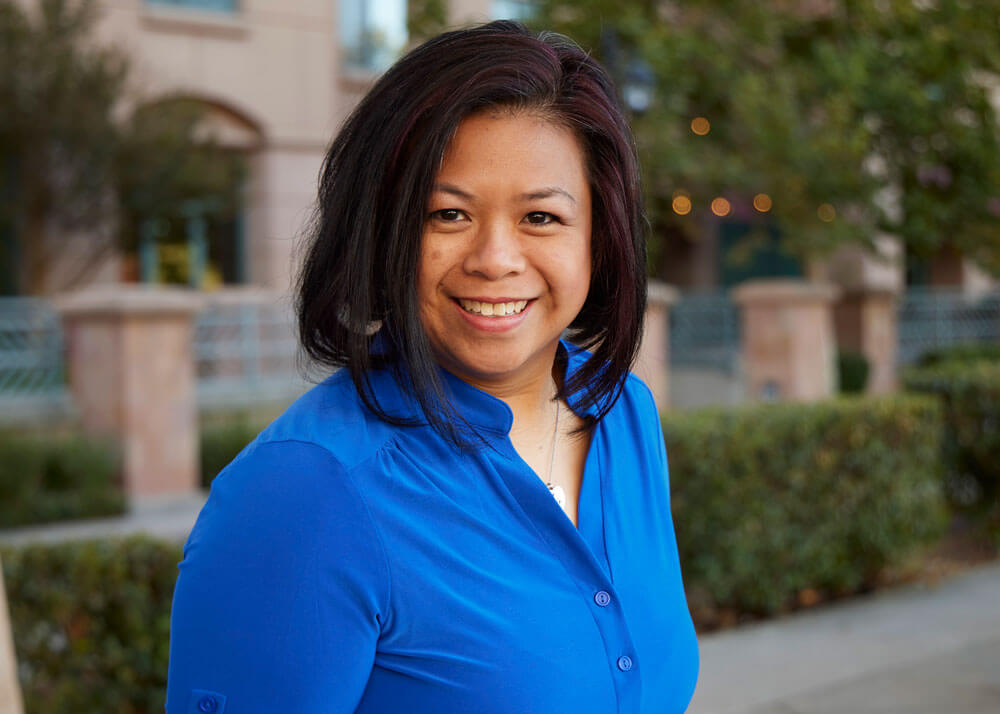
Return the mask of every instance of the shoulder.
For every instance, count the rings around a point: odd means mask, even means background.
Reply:
[[[266,428],[213,480],[209,497],[189,540],[189,547],[211,540],[232,540],[233,535],[251,529],[270,533],[288,546],[315,542],[316,536],[323,538],[338,524],[350,523],[370,536],[374,526],[357,476],[364,466],[392,440],[396,428],[381,421],[364,406],[347,371],[341,371],[309,390]]]
[[[350,469],[367,460],[392,439],[397,428],[382,421],[365,406],[347,370],[340,370],[301,396],[256,438],[251,447],[286,442],[286,448],[304,449],[307,444],[325,451],[345,468]]]

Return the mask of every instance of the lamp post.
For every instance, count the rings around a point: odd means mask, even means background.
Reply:
[[[655,85],[655,76],[650,66],[640,55],[630,61],[625,71],[624,83],[622,91],[625,103],[631,113],[638,116],[646,112],[651,107]]]
[[[623,51],[620,46],[618,32],[613,28],[605,28],[601,35],[601,46],[605,64],[621,92],[623,104],[631,116],[640,116],[648,110],[652,103],[655,86],[655,76],[648,62],[637,52],[630,50]]]

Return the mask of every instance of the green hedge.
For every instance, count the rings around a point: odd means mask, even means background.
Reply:
[[[847,594],[869,586],[884,567],[900,564],[910,553],[943,534],[947,518],[938,471],[942,413],[934,400],[915,396],[876,399],[853,398],[812,405],[773,405],[666,415],[663,429],[670,461],[673,512],[686,584],[693,601],[708,609],[730,609],[741,613],[770,614],[787,608],[806,590],[825,596]]]
[[[1000,362],[1000,344],[988,342],[972,342],[956,344],[924,352],[919,359],[918,366],[923,367],[935,366],[945,363],[960,362],[964,363],[984,361],[993,361]]]
[[[788,605],[804,588],[843,594],[868,584],[878,572],[942,532],[945,518],[936,465],[940,447],[941,411],[936,400],[915,395],[883,400],[856,399],[809,406],[784,405],[670,415],[663,420],[671,463],[673,510],[688,593],[706,593],[716,606],[756,613],[774,612]],[[116,541],[7,548],[2,557],[28,714],[62,714],[66,712],[106,712],[128,714],[162,712],[169,643],[169,610],[182,547],[138,538]]]
[[[846,394],[859,394],[864,392],[868,382],[870,370],[870,363],[866,356],[858,352],[846,351],[840,351],[837,360],[840,392]]]
[[[200,457],[201,479],[203,487],[207,488],[222,469],[231,462],[248,443],[250,443],[264,427],[247,414],[237,413],[223,419],[203,425],[200,431]]]
[[[27,714],[103,713],[112,714],[149,714],[163,712],[169,647],[169,610],[182,548],[141,538],[3,549],[2,559],[25,706]]]
[[[0,432],[0,529],[44,522],[121,514],[125,507],[125,498],[118,483],[120,470],[117,452],[111,445],[77,436],[48,436],[11,432]]]
[[[906,389],[937,395],[943,404],[946,425],[943,451],[948,495],[955,504],[984,512],[992,520],[1000,536],[1000,361],[967,362],[952,360],[929,367],[913,369],[903,374]]]

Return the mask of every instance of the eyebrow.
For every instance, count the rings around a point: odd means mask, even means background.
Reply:
[[[522,201],[538,200],[548,198],[555,196],[562,196],[568,199],[575,205],[577,205],[577,200],[574,196],[564,189],[559,187],[545,187],[521,194],[518,199]],[[474,201],[475,199],[473,195],[449,183],[438,182],[434,184],[433,191],[450,194],[469,201]]]
[[[438,182],[432,187],[434,192],[440,192],[450,194],[471,202],[475,199],[472,195],[451,184]]]
[[[566,190],[559,187],[546,187],[530,192],[521,195],[519,198],[526,201],[531,200],[535,200],[548,198],[559,195],[569,199],[574,205],[578,204],[576,198]]]

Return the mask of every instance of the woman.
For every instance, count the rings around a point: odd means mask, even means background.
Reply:
[[[348,120],[329,151],[321,179],[317,224],[300,277],[297,306],[303,347],[320,364],[343,368],[305,395],[249,445],[218,478],[186,546],[174,600],[167,713],[502,712],[681,712],[687,707],[696,679],[697,649],[683,593],[670,514],[663,442],[651,393],[628,370],[638,346],[645,304],[644,249],[637,166],[629,131],[605,72],[579,48],[558,35],[533,36],[519,24],[500,22],[443,35],[414,50],[384,75]],[[560,341],[566,330],[592,354]]]

